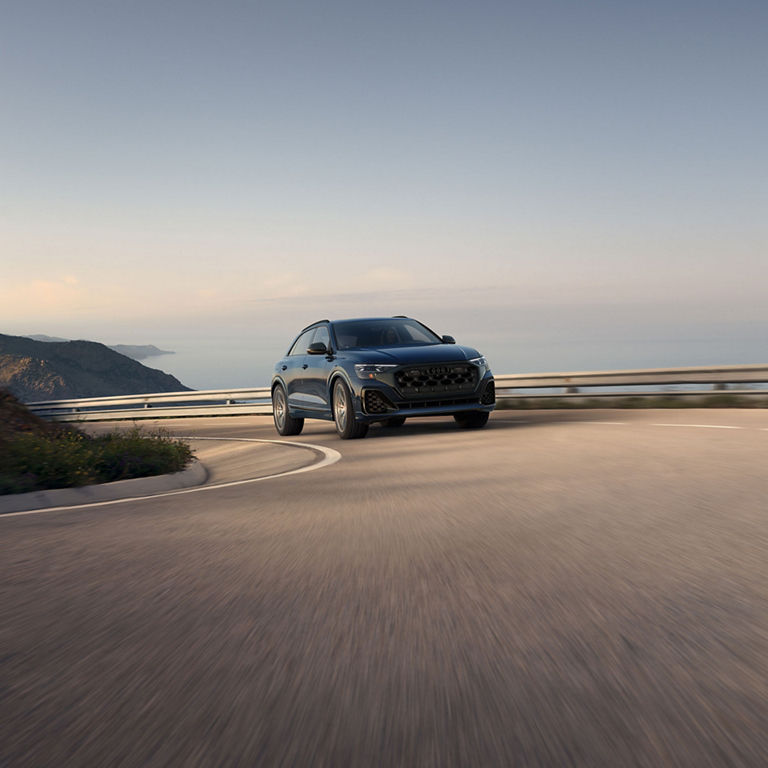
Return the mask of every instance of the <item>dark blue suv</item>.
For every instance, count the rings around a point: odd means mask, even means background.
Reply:
[[[452,337],[438,335],[416,320],[399,316],[391,318],[371,318],[316,322],[301,331],[284,357],[276,364],[271,387],[275,427],[280,435],[295,435],[301,432],[306,417],[335,421],[337,431],[343,439],[364,437],[371,422],[381,422],[391,427],[403,425],[406,417],[452,415],[461,427],[483,427],[495,405],[494,379],[486,360],[476,349],[457,345]]]

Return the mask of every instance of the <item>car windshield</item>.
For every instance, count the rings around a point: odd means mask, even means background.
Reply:
[[[334,323],[334,331],[339,349],[373,348],[422,345],[442,343],[440,338],[424,326],[415,320],[402,318],[388,318],[390,319],[341,321]]]

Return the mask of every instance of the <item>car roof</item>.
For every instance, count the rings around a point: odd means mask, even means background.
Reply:
[[[322,323],[357,322],[378,322],[387,321],[393,319],[412,319],[404,315],[397,315],[395,316],[369,317],[348,318],[344,318],[332,320],[326,319],[319,320],[309,324],[309,325],[302,329],[302,333],[311,328]]]
[[[337,323],[340,322],[382,322],[394,319],[412,319],[402,315],[398,315],[394,316],[387,316],[367,317],[349,318],[337,319],[329,322]]]

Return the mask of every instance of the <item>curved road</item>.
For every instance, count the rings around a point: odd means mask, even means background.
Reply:
[[[768,411],[678,411],[496,412],[485,431],[460,431],[447,419],[413,421],[398,430],[373,428],[365,440],[341,442],[327,423],[316,422],[294,441],[325,445],[342,453],[340,462],[302,474],[174,496],[0,518],[0,766],[763,766],[768,754]],[[240,418],[163,421],[175,433],[207,437],[276,439],[268,418]],[[245,480],[254,465],[248,443],[199,442],[201,457],[212,469],[211,483]]]

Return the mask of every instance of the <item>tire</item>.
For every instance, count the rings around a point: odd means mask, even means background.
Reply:
[[[383,426],[390,428],[394,428],[402,426],[406,422],[406,417],[402,416],[398,416],[396,417],[392,417],[382,422]]]
[[[333,384],[333,394],[332,399],[334,420],[338,434],[343,439],[357,439],[367,435],[369,424],[358,421],[355,415],[352,396],[346,383],[340,378]]]
[[[304,424],[304,418],[294,418],[289,413],[285,391],[282,385],[276,385],[272,393],[273,417],[276,430],[281,436],[287,436],[298,435],[302,431]]]
[[[467,429],[472,428],[481,428],[487,424],[489,417],[489,413],[484,411],[468,411],[465,412],[454,414],[454,418],[459,427]]]

